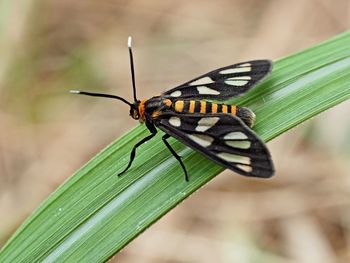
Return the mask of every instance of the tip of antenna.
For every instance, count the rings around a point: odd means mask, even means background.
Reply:
[[[78,94],[81,92],[78,90],[70,90],[69,92],[73,94]]]
[[[132,38],[130,35],[128,38],[128,48],[131,48],[132,46]]]

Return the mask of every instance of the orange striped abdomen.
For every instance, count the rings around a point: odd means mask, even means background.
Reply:
[[[221,113],[226,113],[236,115],[237,113],[237,109],[236,105],[232,105],[220,104],[210,102],[202,100],[178,100],[173,104],[173,108],[175,112],[180,113],[200,113],[204,114]]]

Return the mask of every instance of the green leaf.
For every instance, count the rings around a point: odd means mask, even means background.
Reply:
[[[179,203],[223,170],[224,169],[173,139],[171,143],[182,157],[190,175],[190,183],[185,181],[181,167],[166,149],[161,140],[162,133],[140,148],[137,153],[137,157],[131,169],[121,179],[116,176],[127,164],[131,148],[135,143],[148,134],[145,127],[139,126],[111,144],[85,165],[49,197],[25,222],[2,249],[0,256],[0,262],[30,262],[37,260],[48,262],[60,261],[69,262],[97,262],[104,261],[112,256],[153,223]],[[267,142],[300,123],[337,104],[348,99],[350,95],[350,33],[345,33],[324,43],[275,62],[273,72],[267,80],[236,102],[252,108],[257,116],[255,131]]]

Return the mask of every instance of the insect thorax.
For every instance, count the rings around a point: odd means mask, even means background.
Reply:
[[[170,109],[171,109],[172,104],[171,100],[163,98],[159,96],[156,96],[144,101],[144,113],[148,118],[149,119],[153,119],[157,118],[160,114]]]

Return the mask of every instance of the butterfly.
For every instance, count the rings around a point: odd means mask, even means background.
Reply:
[[[115,95],[74,90],[69,91],[77,94],[100,97],[105,97],[120,100],[130,106],[130,115],[133,119],[138,120],[146,126],[150,134],[135,144],[131,151],[129,163],[118,175],[124,174],[131,166],[135,158],[137,148],[154,137],[157,133],[157,128],[164,132],[162,140],[170,152],[176,159],[183,169],[186,181],[189,180],[187,169],[181,158],[168,142],[168,137],[173,137],[217,163],[239,174],[246,176],[265,178],[271,177],[274,173],[274,168],[269,151],[264,143],[252,129],[255,119],[255,115],[249,108],[212,101],[221,101],[244,94],[262,80],[271,72],[272,64],[270,60],[255,60],[243,62],[220,68],[200,76],[150,99],[138,100],[136,94],[136,89],[131,37],[129,37],[128,42],[131,70],[134,102],[130,102],[123,98]]]

